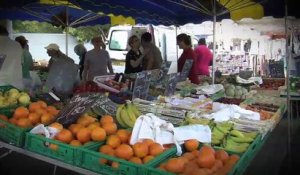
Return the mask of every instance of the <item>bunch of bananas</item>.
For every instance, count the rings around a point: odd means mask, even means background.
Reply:
[[[141,114],[141,113],[137,108],[132,102],[128,102],[125,104],[121,104],[123,105],[118,106],[116,114],[116,119],[118,123],[119,123],[121,127],[126,128],[133,128],[136,120]]]
[[[221,144],[223,140],[230,131],[232,129],[233,125],[233,123],[229,122],[221,122],[223,123],[218,123],[213,127],[212,132],[212,144],[216,145],[220,145]]]
[[[229,134],[226,138],[223,143],[223,147],[225,150],[237,153],[241,153],[245,152],[256,137],[258,133],[256,132],[248,132],[250,133],[239,131],[234,129],[229,132]]]
[[[207,125],[211,128],[212,128],[214,124],[213,120],[205,118],[195,118],[187,116],[180,125],[182,126],[187,125],[198,124],[203,125]]]

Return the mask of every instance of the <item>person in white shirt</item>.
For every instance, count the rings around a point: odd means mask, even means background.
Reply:
[[[0,25],[0,77],[0,86],[7,85],[11,85],[17,88],[22,89],[23,89],[23,85],[22,66],[21,59],[23,50],[18,42],[11,40],[8,36],[9,34],[6,28]]]

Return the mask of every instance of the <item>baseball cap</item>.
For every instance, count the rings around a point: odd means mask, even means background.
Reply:
[[[58,51],[59,50],[59,46],[57,45],[58,44],[53,43],[49,44],[46,48],[45,46],[45,49],[50,50],[54,50]]]

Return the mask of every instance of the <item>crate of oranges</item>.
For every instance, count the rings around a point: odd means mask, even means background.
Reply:
[[[131,135],[131,131],[123,129],[119,129],[114,133],[108,136],[105,142],[102,145],[93,147],[92,149],[83,149],[82,160],[81,167],[99,173],[104,174],[127,175],[137,175],[144,174],[146,167],[151,167],[155,162],[159,162],[175,154],[176,150],[175,146],[171,145],[165,145],[163,146],[149,139],[145,139],[144,141],[136,143],[132,145],[129,142]]]
[[[215,149],[208,145],[201,145],[198,141],[194,140],[190,140],[185,142],[183,146],[183,154],[180,156],[176,156],[175,154],[170,158],[156,165],[155,164],[155,168],[148,167],[145,174],[150,175],[170,175],[183,174],[189,175],[212,174],[230,174],[235,168],[240,159],[240,155],[235,154],[231,154],[221,149]]]
[[[62,161],[77,166],[81,164],[81,157],[82,151],[78,148],[90,149],[101,144],[108,136],[117,132],[117,126],[112,116],[106,115],[102,116],[101,120],[87,114],[81,115],[76,122],[66,127],[57,122],[52,123],[48,127],[56,128],[59,132],[51,139],[41,135],[29,133],[26,134],[26,139],[25,148],[28,150]]]
[[[37,102],[30,103],[28,107],[22,106],[17,107],[16,109],[0,113],[0,139],[10,144],[20,147],[24,146],[25,138],[25,133],[35,126],[41,123],[46,125],[55,120],[57,114],[58,114],[59,110],[52,106],[48,106],[44,101],[35,101]]]

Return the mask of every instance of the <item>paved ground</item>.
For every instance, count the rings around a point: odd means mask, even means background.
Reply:
[[[283,118],[267,140],[264,145],[254,158],[244,174],[249,175],[286,175],[293,174],[291,170],[296,170],[300,165],[300,119],[293,120],[294,126],[293,138],[291,148],[292,153],[290,167],[288,163],[289,161],[287,157],[287,119]],[[38,175],[52,175],[54,166],[45,162],[41,161],[16,153],[11,153],[11,154],[1,159],[0,160],[0,175],[16,175],[23,174]],[[77,175],[77,173],[57,167],[56,175]],[[5,151],[4,149],[0,149],[0,156],[3,151]]]

